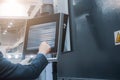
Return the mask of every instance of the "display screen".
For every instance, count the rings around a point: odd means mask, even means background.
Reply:
[[[51,47],[55,47],[55,42],[56,28],[56,22],[49,22],[51,23],[46,23],[34,25],[31,26],[28,33],[28,37],[27,50],[34,50],[38,49],[39,46],[41,42],[46,41]]]
[[[66,25],[64,29],[64,26],[67,23],[68,15],[66,15],[62,13],[58,13],[56,14],[48,15],[39,17],[39,18],[28,19],[26,25],[26,29],[24,41],[23,52],[24,57],[26,56],[37,55],[38,51],[40,50],[38,49],[41,43],[45,41],[46,42],[50,45],[51,48],[49,54],[46,55],[47,60],[51,62],[55,62],[58,61],[58,57],[59,53],[63,51],[64,50],[64,46],[66,33],[65,34],[66,30]]]

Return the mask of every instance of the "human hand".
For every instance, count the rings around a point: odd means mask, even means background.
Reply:
[[[44,55],[49,53],[51,50],[50,45],[46,42],[42,42],[39,47],[39,49],[38,53],[40,53],[44,54]]]

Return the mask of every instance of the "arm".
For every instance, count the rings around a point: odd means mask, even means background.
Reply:
[[[46,66],[48,63],[48,62],[45,56],[44,55],[48,53],[50,51],[50,47],[46,42],[42,42],[39,48],[39,52],[35,59],[33,60],[31,64],[27,65],[15,64],[11,63],[1,56],[1,53],[0,56],[0,80],[26,80],[30,79],[29,80],[37,78],[42,71]]]
[[[48,63],[48,62],[44,55],[42,54],[38,54],[35,59],[34,59],[30,65],[25,65],[17,64],[13,64],[8,61],[4,58],[3,57],[0,61],[0,80],[4,79],[7,80],[8,79],[9,80],[13,79],[11,80],[22,80],[33,79],[37,78],[42,71],[46,66]]]

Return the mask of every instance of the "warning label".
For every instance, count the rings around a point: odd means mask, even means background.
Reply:
[[[115,31],[114,33],[115,41],[115,45],[120,45],[120,31]]]

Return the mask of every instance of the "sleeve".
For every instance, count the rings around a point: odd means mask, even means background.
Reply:
[[[14,64],[8,61],[4,58],[2,57],[0,60],[0,80],[29,80],[37,78],[42,71],[46,66],[48,63],[47,59],[46,58],[43,54],[38,54],[34,60],[33,60],[31,64],[28,65]]]

